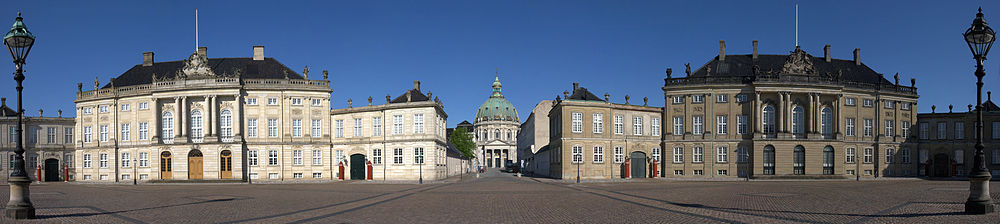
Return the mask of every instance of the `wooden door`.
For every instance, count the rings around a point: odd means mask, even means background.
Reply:
[[[161,153],[160,164],[160,173],[161,179],[166,180],[172,179],[172,171],[171,156],[170,152],[165,151]]]
[[[188,179],[193,180],[198,180],[203,179],[203,157],[200,151],[196,150],[192,150],[189,154],[188,163],[188,167],[189,175]]]
[[[220,169],[221,173],[220,175],[222,179],[232,179],[232,156],[231,151],[227,150],[225,150],[220,153]]]

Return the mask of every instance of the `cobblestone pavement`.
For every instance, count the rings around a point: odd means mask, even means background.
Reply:
[[[48,183],[31,185],[31,197],[37,209],[38,219],[28,222],[61,223],[309,223],[635,223],[641,222],[669,223],[789,223],[793,222],[836,223],[1000,223],[1000,212],[987,215],[965,215],[961,213],[969,185],[966,181],[893,180],[861,181],[708,181],[704,182],[686,181],[640,180],[621,182],[596,182],[579,184],[491,172],[477,178],[473,175],[425,185],[363,182],[346,182],[311,184],[256,184],[114,185]],[[1000,201],[1000,182],[993,182],[991,190],[994,201]],[[8,198],[6,190],[0,192],[0,198]],[[0,219],[4,223],[15,222],[9,219]]]

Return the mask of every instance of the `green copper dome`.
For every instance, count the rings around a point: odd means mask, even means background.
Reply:
[[[492,85],[493,89],[492,95],[479,107],[475,120],[476,122],[485,121],[511,121],[519,123],[518,115],[514,107],[501,93],[501,84],[497,75],[497,77]]]

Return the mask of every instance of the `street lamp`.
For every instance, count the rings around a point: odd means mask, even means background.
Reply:
[[[582,155],[580,154],[574,154],[573,157],[574,161],[573,162],[577,164],[577,172],[576,183],[580,183],[580,166],[582,162]]]
[[[4,35],[4,42],[12,56],[16,69],[14,79],[17,83],[17,115],[18,121],[16,130],[17,136],[17,142],[15,151],[16,155],[13,164],[14,168],[10,174],[8,180],[10,192],[9,201],[5,209],[5,216],[9,218],[18,219],[35,219],[35,209],[29,198],[29,186],[31,181],[25,170],[23,139],[23,134],[22,121],[23,123],[22,92],[23,89],[22,82],[25,78],[22,68],[25,62],[26,57],[34,43],[35,36],[28,31],[19,12],[11,29],[11,30]]]
[[[963,35],[977,63],[977,68],[975,72],[977,79],[976,134],[975,154],[973,166],[969,174],[970,188],[970,194],[965,204],[965,212],[971,214],[981,214],[992,213],[994,208],[989,192],[989,182],[991,175],[985,164],[984,147],[982,139],[983,137],[983,123],[982,110],[984,109],[982,105],[981,95],[983,84],[982,80],[985,75],[983,63],[993,42],[995,41],[995,32],[987,25],[980,7],[971,27],[967,29]]]

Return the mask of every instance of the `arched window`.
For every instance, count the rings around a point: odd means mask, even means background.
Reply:
[[[793,170],[794,174],[800,175],[805,174],[804,172],[805,162],[804,147],[800,145],[799,145],[794,148],[793,157]]]
[[[826,146],[823,151],[823,174],[827,175],[831,175],[834,174],[834,150],[832,146]]]
[[[172,141],[174,137],[174,127],[173,116],[171,112],[164,112],[161,118],[161,139],[169,141]]]
[[[833,116],[832,109],[828,107],[827,108],[823,108],[821,112],[821,124],[822,134],[825,135],[832,135],[833,133]]]
[[[773,107],[769,105],[763,108],[763,116],[762,114],[763,120],[762,118],[763,132],[766,133],[775,133],[775,112]]]
[[[501,131],[498,129],[497,128],[494,132],[495,136],[495,139],[501,139]]]
[[[804,126],[805,122],[804,117],[804,110],[801,106],[797,106],[793,108],[792,113],[792,130],[794,134],[799,135],[800,138],[802,133],[804,133]]]
[[[509,128],[507,131],[507,138],[508,140],[512,140],[513,139],[512,137],[512,133],[513,133]]]
[[[227,109],[221,111],[220,116],[220,134],[223,139],[227,141],[231,141],[233,136],[232,119],[232,112]]]
[[[764,147],[763,167],[764,166],[763,174],[766,175],[774,175],[775,173],[775,149],[772,145],[768,145]]]
[[[203,136],[203,128],[202,115],[200,111],[199,110],[195,110],[191,112],[190,121],[190,131],[191,131],[190,135],[192,140],[201,140]]]

